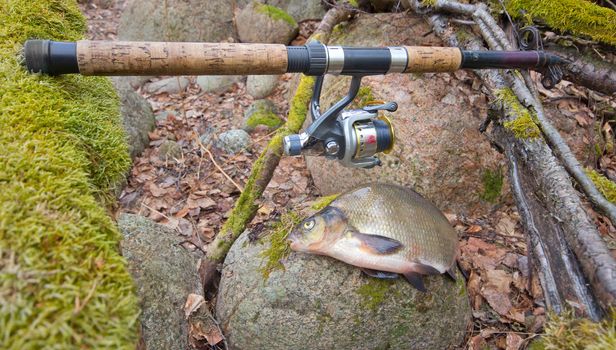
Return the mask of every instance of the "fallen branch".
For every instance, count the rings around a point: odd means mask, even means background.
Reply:
[[[523,192],[542,195],[533,198],[533,202],[540,205],[527,205],[516,195],[516,200],[521,212],[526,231],[531,237],[532,249],[537,258],[537,266],[542,269],[540,276],[549,306],[554,311],[561,309],[566,301],[578,304],[585,313],[595,319],[601,317],[602,313],[593,297],[594,294],[603,307],[608,307],[616,302],[616,263],[602,241],[594,225],[584,210],[580,199],[564,170],[553,155],[549,146],[540,139],[531,139],[517,138],[512,131],[503,126],[504,122],[516,118],[514,109],[504,103],[504,109],[508,119],[501,120],[495,124],[493,135],[503,150],[509,145],[516,145],[508,151],[510,163],[518,162],[524,165],[522,173],[536,184],[533,189],[529,188],[530,181],[521,181],[526,185]],[[498,92],[515,84],[524,84],[519,77],[505,79],[496,70],[475,71],[492,93],[493,103]],[[453,31],[444,24],[444,20],[439,15],[430,18],[436,33],[452,46],[459,46]],[[498,35],[493,35],[494,29],[490,29],[480,16],[473,17],[484,24],[479,26],[487,42],[495,46],[507,46]],[[522,100],[542,114],[540,103],[525,89]],[[485,49],[477,41],[466,43],[465,48],[473,50]],[[469,14],[469,5],[461,4],[464,14]],[[588,290],[584,276],[588,278],[593,291]],[[566,255],[569,248],[575,253],[575,257]],[[531,212],[535,218],[523,215]],[[554,232],[552,236],[546,235],[547,231]],[[456,6],[449,6],[449,10],[455,10]],[[526,207],[533,209],[525,211]],[[443,4],[443,0],[436,3]],[[583,277],[579,270],[584,272]]]
[[[555,44],[546,45],[545,49],[551,53],[555,54],[570,61],[563,69],[564,79],[602,93],[610,95],[616,93],[616,67],[612,64],[596,59],[588,54],[579,53],[577,50],[560,46]]]
[[[283,153],[282,143],[285,136],[298,133],[302,126],[308,111],[308,104],[310,100],[315,80],[314,77],[302,76],[299,85],[290,105],[288,118],[285,124],[278,129],[260,156],[254,164],[249,178],[229,217],[220,230],[213,242],[209,245],[206,257],[203,261],[200,269],[204,279],[203,283],[206,291],[211,292],[216,289],[216,284],[219,278],[218,265],[222,263],[231,246],[254,217],[258,208],[257,202],[270,181]],[[352,8],[348,6],[336,6],[328,11],[310,39],[326,43],[333,27],[338,23],[348,19],[352,13]]]
[[[533,107],[538,123],[544,136],[571,176],[575,179],[594,206],[605,215],[616,225],[616,205],[610,202],[599,192],[594,184],[587,176],[582,167],[558,132],[547,119],[544,115],[543,108],[530,89],[520,77],[509,71],[506,77],[519,100],[527,107]],[[480,3],[476,5],[464,4],[448,0],[436,0],[433,6],[434,10],[459,14],[473,17],[480,29],[484,39],[492,50],[512,50],[513,46],[509,42],[504,32],[497,24],[490,14],[485,4]],[[414,1],[413,8],[422,8],[418,1]]]

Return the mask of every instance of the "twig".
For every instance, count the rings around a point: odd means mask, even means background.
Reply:
[[[243,188],[232,179],[218,164],[215,160],[210,150],[203,145],[199,139],[198,143],[201,149],[207,153],[210,159],[217,169],[241,192],[243,192]]]

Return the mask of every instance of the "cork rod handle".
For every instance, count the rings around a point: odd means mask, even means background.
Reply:
[[[85,41],[77,41],[77,60],[80,73],[86,75],[233,75],[260,74],[284,74],[287,70],[287,51],[285,45],[267,44],[206,43],[168,42],[133,42],[111,41]]]

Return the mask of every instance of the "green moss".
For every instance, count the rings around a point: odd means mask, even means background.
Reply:
[[[523,18],[527,16],[538,19],[552,28],[565,32],[569,32],[575,35],[582,35],[587,36],[597,41],[612,45],[616,45],[616,12],[611,9],[597,5],[589,1],[583,0],[507,0],[505,3],[507,9],[512,16],[516,18]]]
[[[123,179],[130,163],[119,113],[118,99],[107,78],[76,76],[51,77],[28,74],[20,65],[19,53],[25,40],[31,38],[74,41],[83,37],[85,22],[75,2],[70,0],[5,0],[0,2],[0,135],[0,272],[0,349],[134,348],[137,340],[138,307],[131,278],[118,251],[119,233],[96,197],[109,196],[108,192]]]
[[[504,89],[496,90],[495,93],[497,99],[503,106],[508,113],[513,115],[517,118],[503,123],[504,127],[512,131],[517,138],[528,139],[537,138],[541,136],[541,132],[535,121],[536,117],[532,116],[530,111],[521,104],[511,89],[507,88]]]
[[[347,3],[353,7],[358,8],[359,6],[357,0],[347,0]]]
[[[315,203],[311,206],[312,209],[317,210],[317,211],[322,209],[329,205],[332,201],[336,199],[340,194],[335,194],[331,195],[322,197]]]
[[[250,116],[246,122],[247,128],[253,129],[260,125],[265,125],[271,129],[275,129],[279,127],[283,123],[281,119],[274,113],[268,109],[263,106],[259,106],[259,108]]]
[[[504,179],[502,168],[498,167],[496,170],[486,169],[482,176],[483,192],[480,197],[485,200],[492,203],[496,202],[501,193]]]
[[[360,87],[356,96],[351,105],[352,108],[361,108],[376,100],[373,94],[373,92],[370,86],[364,86]]]
[[[436,0],[422,0],[421,3],[425,6],[429,6],[431,7],[436,5]]]
[[[544,328],[545,332],[540,339],[532,343],[532,349],[558,350],[575,350],[579,349],[592,350],[607,350],[616,348],[616,308],[611,308],[611,315],[601,322],[596,323],[589,320],[575,316],[574,312],[570,311],[564,312],[560,315],[551,314]]]
[[[257,12],[265,14],[271,18],[275,20],[283,20],[289,24],[293,27],[297,27],[298,25],[294,18],[287,13],[283,10],[277,7],[270,5],[263,4],[256,2],[254,2]]]
[[[261,252],[261,257],[266,258],[265,265],[260,268],[264,279],[268,279],[271,272],[275,270],[284,269],[284,265],[280,262],[289,255],[291,251],[287,238],[287,237],[290,232],[302,219],[294,212],[289,212],[282,215],[279,221],[272,226],[268,235],[265,239],[269,242],[269,248]]]
[[[587,168],[585,171],[587,175],[593,182],[597,188],[604,196],[608,200],[613,203],[616,203],[616,183],[608,179],[593,169]]]
[[[367,309],[372,311],[376,310],[379,306],[385,299],[387,295],[395,280],[372,278],[367,277],[367,281],[360,287],[356,291],[361,298],[360,302],[361,306]]]

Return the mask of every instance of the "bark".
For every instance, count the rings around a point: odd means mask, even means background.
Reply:
[[[304,122],[314,83],[314,78],[303,76],[290,107],[289,116],[285,125],[278,130],[253,166],[250,176],[229,217],[214,240],[208,247],[206,258],[202,262],[200,269],[205,290],[210,295],[216,290],[220,275],[218,269],[219,265],[223,262],[231,246],[252,220],[257,212],[258,206],[257,202],[270,181],[283,153],[282,146],[282,141],[285,136],[298,133]],[[352,13],[352,8],[347,6],[336,6],[328,11],[311,38],[326,43],[333,27],[338,23],[347,19]]]
[[[602,93],[610,95],[616,92],[616,67],[612,64],[601,61],[587,54],[581,54],[576,50],[571,48],[567,48],[554,44],[545,46],[546,51],[557,55],[572,62],[563,67],[564,79],[574,83]]]
[[[554,156],[549,146],[543,140],[519,139],[501,124],[508,119],[495,123],[492,134],[494,140],[506,151],[511,167],[510,178],[518,207],[531,242],[529,249],[533,254],[533,262],[537,266],[548,306],[551,310],[558,311],[568,305],[579,305],[583,312],[595,320],[603,315],[600,307],[607,308],[614,305],[616,300],[616,263],[602,241],[596,228],[584,210],[578,194],[573,187],[566,172]],[[474,71],[492,92],[510,86],[511,80],[507,81],[495,70]],[[459,46],[453,31],[445,25],[442,16],[432,16],[431,21],[437,34],[452,46]],[[470,40],[464,48],[475,50],[484,49],[477,40]],[[509,119],[514,118],[513,111],[505,106],[504,111]],[[529,93],[525,93],[527,99],[534,99]],[[586,277],[591,287],[590,291],[586,286]],[[493,35],[491,41],[499,42]],[[575,255],[566,254],[571,250]]]

